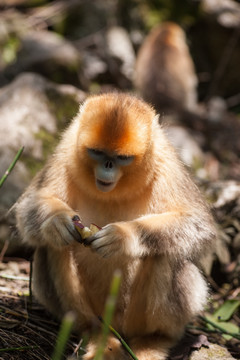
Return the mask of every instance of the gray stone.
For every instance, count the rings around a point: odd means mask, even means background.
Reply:
[[[17,79],[0,90],[0,178],[9,166],[20,148],[24,145],[24,151],[21,157],[3,185],[0,189],[0,246],[9,236],[9,232],[7,231],[5,218],[8,210],[14,203],[23,191],[37,171],[42,167],[48,156],[53,150],[58,141],[59,133],[73,117],[77,112],[79,107],[79,103],[85,99],[85,94],[81,91],[70,85],[57,85],[48,81],[40,75],[25,73],[16,78]]]
[[[210,344],[208,349],[203,347],[200,349],[192,352],[191,356],[190,356],[189,360],[230,360],[234,359],[231,355],[226,348],[223,347],[216,344]]]

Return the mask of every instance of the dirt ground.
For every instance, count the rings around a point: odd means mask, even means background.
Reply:
[[[23,259],[6,259],[5,262],[0,263],[0,359],[8,360],[13,359],[24,359],[28,360],[35,359],[47,360],[51,358],[56,342],[57,336],[59,329],[59,324],[51,316],[30,294],[29,286],[30,266],[30,262]],[[75,349],[78,349],[78,340],[76,336],[72,336],[68,342],[66,353],[68,355],[74,355]]]

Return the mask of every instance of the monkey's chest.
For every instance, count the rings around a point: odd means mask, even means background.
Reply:
[[[84,207],[82,203],[77,204],[74,208],[79,214],[84,225],[88,226],[93,223],[101,227],[111,223],[123,221],[130,221],[140,217],[144,215],[149,214],[149,208],[148,204],[142,204],[140,201],[135,204],[129,204],[125,202],[121,203],[108,203],[90,202],[84,202]]]

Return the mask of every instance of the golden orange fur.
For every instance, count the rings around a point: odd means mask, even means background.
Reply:
[[[198,190],[191,180],[168,142],[154,110],[142,101],[132,96],[121,94],[106,94],[91,97],[81,106],[80,111],[63,135],[62,139],[53,156],[34,180],[15,206],[18,227],[24,241],[35,248],[34,269],[34,291],[40,302],[60,319],[67,310],[75,311],[77,318],[76,327],[79,331],[90,330],[96,323],[97,316],[102,315],[112,276],[115,269],[121,269],[122,281],[115,314],[112,325],[119,331],[133,349],[139,360],[165,360],[168,349],[182,336],[185,326],[192,317],[202,309],[207,297],[207,287],[196,265],[200,257],[205,254],[214,237],[214,229],[211,217]],[[134,156],[131,165],[120,167],[121,175],[112,191],[102,192],[96,187],[94,171],[97,162],[88,156],[88,148],[98,149],[111,156],[125,155]],[[78,213],[85,225],[95,223],[104,228],[82,245],[76,241],[77,234],[71,218]],[[129,359],[118,340],[109,337],[110,351],[106,348],[105,359],[114,360]],[[93,359],[96,351],[96,340],[91,339],[84,360]]]

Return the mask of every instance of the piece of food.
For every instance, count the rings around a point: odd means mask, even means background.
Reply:
[[[72,218],[75,227],[78,232],[80,233],[81,237],[83,240],[90,236],[91,236],[97,233],[97,232],[102,229],[98,226],[94,224],[92,224],[91,223],[90,228],[86,226],[83,225],[80,218],[77,215]]]
[[[92,235],[96,234],[100,229],[101,231],[101,227],[97,226],[97,225],[92,223],[91,225],[90,223],[90,230],[92,233]]]

